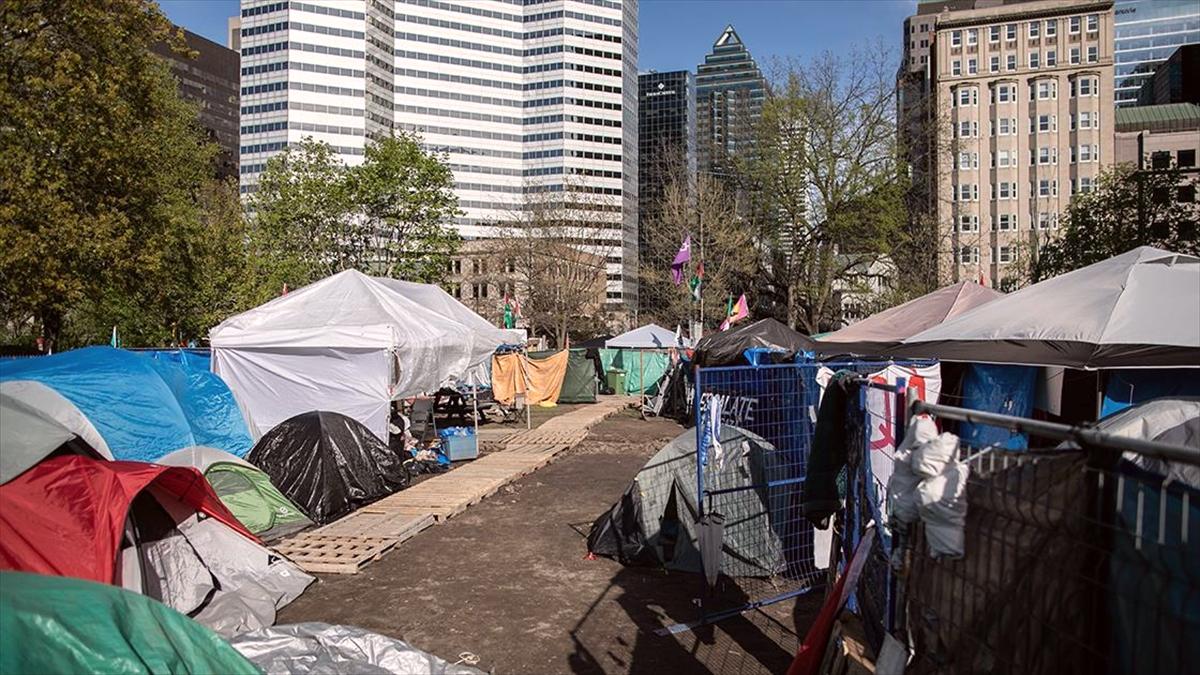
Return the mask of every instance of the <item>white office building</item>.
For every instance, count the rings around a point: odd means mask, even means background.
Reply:
[[[360,163],[367,137],[394,129],[418,132],[428,148],[446,153],[454,173],[462,216],[456,226],[467,240],[495,236],[494,223],[511,220],[528,191],[582,186],[594,196],[587,203],[594,219],[608,223],[602,248],[608,258],[608,300],[636,307],[637,280],[638,146],[637,119],[637,1],[631,0],[241,0],[241,191],[252,192],[268,158],[307,136],[329,143],[347,163]]]

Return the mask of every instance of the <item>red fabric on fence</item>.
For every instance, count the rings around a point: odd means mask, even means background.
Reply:
[[[830,636],[834,621],[855,586],[865,563],[875,535],[875,531],[872,527],[864,536],[857,546],[845,573],[839,578],[806,635],[793,662],[787,671],[787,675],[815,675],[820,667]]]

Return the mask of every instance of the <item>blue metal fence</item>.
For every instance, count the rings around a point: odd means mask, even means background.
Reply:
[[[822,586],[827,574],[824,560],[816,560],[813,525],[802,514],[803,487],[821,393],[817,378],[822,368],[851,370],[866,375],[895,363],[855,361],[704,368],[696,370],[694,398],[698,452],[696,479],[702,556],[709,556],[705,566],[722,572],[719,578],[708,575],[700,602],[703,621],[713,621],[748,609],[792,598]],[[853,441],[847,484],[849,508],[841,517],[846,524],[847,546],[857,542],[869,519],[879,521],[882,491],[870,478],[870,414],[865,397],[850,402],[848,429],[863,431]],[[716,446],[712,439],[729,425],[764,440],[749,458],[750,448]],[[902,425],[904,407],[902,398],[889,408],[889,425]],[[873,385],[893,396],[904,388],[901,382],[896,386]],[[704,537],[719,537],[722,546],[704,546]],[[898,443],[903,426],[889,429]]]

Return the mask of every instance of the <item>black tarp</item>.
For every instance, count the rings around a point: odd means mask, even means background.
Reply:
[[[592,403],[596,402],[597,384],[597,377],[595,363],[587,357],[586,350],[581,348],[571,348],[569,352],[568,364],[558,402],[563,403]]]
[[[788,327],[775,319],[767,318],[748,324],[708,335],[702,338],[695,348],[693,360],[698,366],[705,367],[747,364],[744,354],[745,350],[752,348],[765,348],[783,350],[780,360],[789,361],[798,353],[812,350],[816,344],[812,339]]]
[[[262,437],[245,458],[265,472],[279,490],[319,524],[326,524],[406,486],[409,478],[400,458],[362,424],[344,415],[327,411],[313,411],[295,416],[279,424]]]

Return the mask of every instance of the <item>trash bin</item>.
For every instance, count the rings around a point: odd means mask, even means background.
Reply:
[[[450,427],[439,431],[443,453],[450,462],[478,458],[477,440],[472,427]]]
[[[625,382],[626,374],[624,370],[618,369],[611,369],[606,372],[608,385],[616,395],[621,395],[625,394]]]

